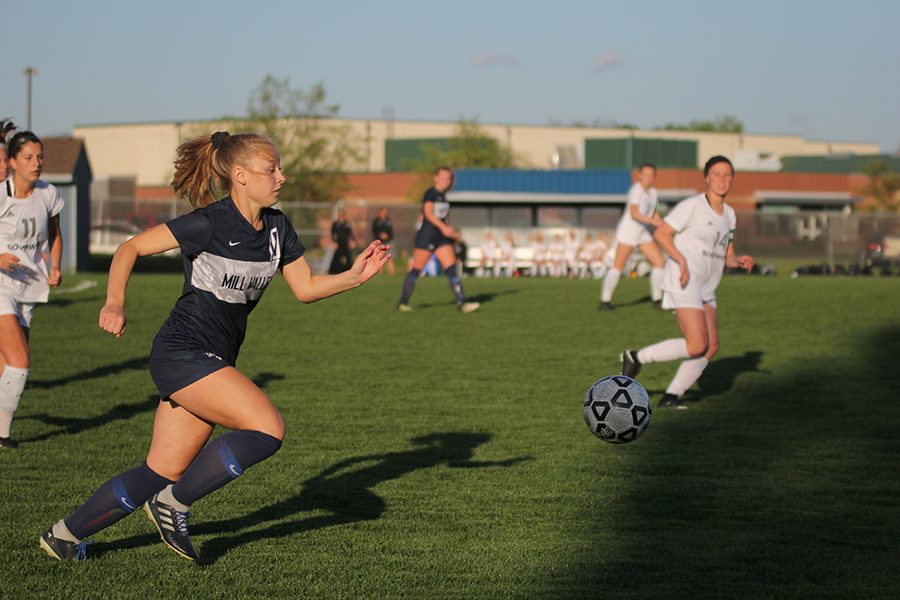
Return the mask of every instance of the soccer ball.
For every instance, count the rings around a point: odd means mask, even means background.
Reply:
[[[613,443],[625,443],[633,441],[648,428],[651,418],[651,407],[649,395],[642,385],[632,378],[622,375],[603,377],[593,384],[586,393],[583,405],[583,414],[589,430],[602,440]]]

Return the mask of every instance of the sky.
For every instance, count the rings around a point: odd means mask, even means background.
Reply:
[[[0,81],[4,82],[0,112],[26,127],[28,114],[26,66],[38,69],[32,81],[32,127],[38,135],[70,134],[75,125],[181,121],[243,115],[253,90],[268,73],[303,91],[321,81],[329,101],[340,105],[339,116],[350,118],[449,121],[476,119],[480,122],[520,124],[629,123],[644,129],[730,115],[743,121],[747,133],[800,135],[807,139],[878,143],[884,152],[900,152],[900,3],[893,0],[794,0],[718,1],[494,0],[439,2],[424,0],[338,0],[318,1],[96,0],[7,2],[2,10],[7,58],[0,68]]]

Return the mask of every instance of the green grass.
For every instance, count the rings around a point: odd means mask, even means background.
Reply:
[[[156,396],[145,364],[152,338],[181,289],[179,275],[137,273],[130,284],[128,333],[117,341],[95,325],[105,282],[98,274],[70,277],[66,286],[93,277],[101,286],[76,294],[58,295],[34,317],[32,378],[13,428],[21,450],[1,453],[2,597],[216,598],[221,597],[811,598],[894,597],[900,586],[897,541],[900,537],[900,309],[900,278],[726,278],[719,292],[722,351],[690,393],[690,411],[655,411],[649,431],[625,447],[606,444],[590,434],[581,417],[582,394],[597,377],[617,372],[620,351],[678,335],[673,316],[650,310],[645,280],[621,282],[613,314],[597,312],[597,282],[546,280],[464,280],[469,295],[484,302],[482,310],[467,316],[455,312],[445,279],[420,281],[409,315],[393,311],[402,280],[382,276],[361,289],[308,307],[294,302],[282,280],[276,280],[252,318],[238,367],[262,385],[284,414],[289,434],[280,453],[195,505],[191,533],[203,559],[194,565],[164,547],[141,512],[95,535],[88,562],[70,565],[52,561],[37,548],[37,537],[51,522],[68,514],[109,476],[141,463],[147,450]],[[677,363],[646,366],[640,378],[655,400],[669,382]]]

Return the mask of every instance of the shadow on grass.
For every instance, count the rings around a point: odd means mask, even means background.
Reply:
[[[716,396],[727,393],[733,388],[736,378],[740,375],[746,373],[771,373],[768,371],[759,369],[764,353],[759,351],[749,351],[740,356],[720,358],[715,358],[707,367],[697,385],[699,389],[692,389],[688,391],[684,398],[686,402],[694,403],[702,401],[704,398]],[[664,393],[666,389],[647,389],[653,399]]]
[[[568,597],[587,595],[590,590],[614,589],[617,598],[813,598],[892,597],[900,585],[895,542],[900,531],[900,483],[895,470],[900,444],[896,423],[900,422],[900,377],[895,362],[900,353],[900,327],[877,330],[869,337],[842,340],[844,358],[812,366],[803,362],[795,370],[781,369],[776,376],[752,377],[738,394],[732,391],[738,373],[762,373],[758,351],[712,365],[702,381],[704,405],[695,411],[665,413],[644,438],[628,448],[632,455],[613,471],[606,460],[601,475],[616,482],[616,507],[609,511],[602,496],[582,514],[584,537],[562,556],[552,579],[544,572],[531,580],[531,597],[543,597],[568,589]],[[584,549],[595,539],[604,544]]]
[[[489,303],[499,296],[518,293],[519,289],[508,289],[508,290],[486,293],[477,294],[465,297],[467,302],[477,302],[483,304]],[[417,308],[425,309],[439,307],[452,306],[456,304],[455,300],[448,300],[447,302],[433,303],[421,303]]]
[[[115,421],[128,419],[142,413],[154,410],[157,406],[158,396],[150,395],[145,400],[134,403],[122,403],[113,407],[103,414],[85,418],[73,417],[55,417],[46,413],[40,413],[19,418],[23,420],[36,420],[46,425],[60,428],[53,431],[44,433],[28,438],[22,438],[19,442],[26,443],[43,441],[61,435],[71,435],[80,433],[87,430],[103,426]]]
[[[378,484],[399,478],[420,469],[435,467],[442,464],[455,468],[509,467],[533,457],[524,456],[498,461],[472,461],[475,449],[491,440],[488,433],[457,433],[449,432],[425,435],[411,440],[415,447],[407,450],[357,456],[340,461],[301,483],[297,494],[241,517],[191,526],[191,533],[195,535],[226,534],[202,544],[200,564],[212,564],[233,549],[258,540],[280,538],[322,528],[376,519],[386,511],[386,502],[372,490]],[[94,544],[92,554],[158,543],[158,537],[143,535],[108,544]],[[303,513],[325,511],[330,514],[304,517]]]
[[[133,403],[119,403],[102,414],[91,417],[57,417],[45,413],[41,413],[20,417],[16,420],[34,420],[59,429],[19,440],[24,443],[44,441],[57,436],[77,434],[87,430],[103,426],[115,421],[128,419],[139,414],[155,410],[159,402],[159,395],[149,395],[145,400]],[[262,372],[251,379],[259,388],[264,389],[271,382],[285,379],[285,375],[269,372]],[[141,363],[145,363],[147,359],[140,359]],[[73,381],[74,377],[66,380]]]
[[[135,370],[145,370],[149,368],[149,357],[145,356],[116,363],[55,379],[47,380],[28,380],[28,387],[32,388],[47,389],[62,386],[74,382],[100,378],[110,375]]]

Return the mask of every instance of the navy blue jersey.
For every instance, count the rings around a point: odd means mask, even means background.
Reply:
[[[450,207],[450,205],[446,198],[445,192],[441,192],[432,186],[423,194],[423,214],[425,202],[433,202],[432,211],[433,215],[445,223],[447,223]],[[422,224],[429,223],[426,219]]]
[[[183,292],[154,340],[152,354],[160,358],[192,351],[209,353],[234,366],[240,346],[245,337],[248,314],[254,309],[277,270],[301,257],[305,250],[290,222],[282,212],[272,208],[262,209],[263,229],[258,231],[241,215],[230,196],[171,221],[166,224],[179,244],[183,256],[185,277]]]

